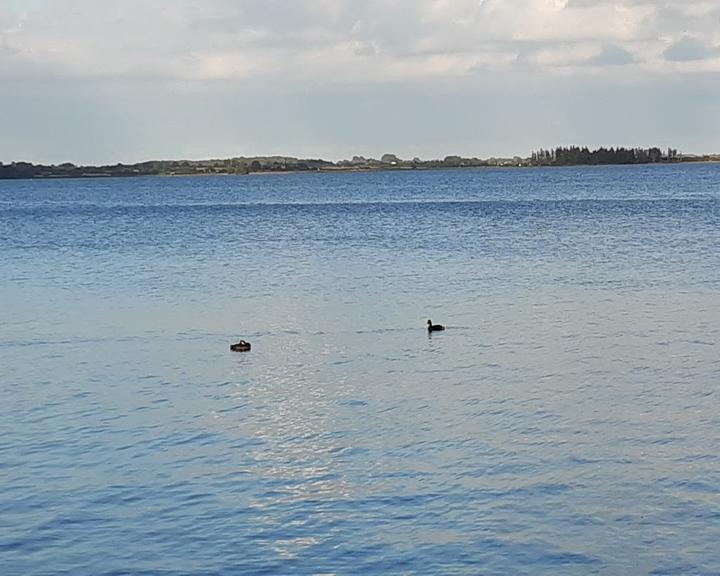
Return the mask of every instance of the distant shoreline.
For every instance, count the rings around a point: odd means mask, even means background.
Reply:
[[[276,174],[363,172],[482,168],[522,168],[613,165],[642,165],[720,162],[720,155],[713,154],[699,155],[683,155],[670,148],[664,151],[656,147],[647,149],[635,148],[602,148],[593,150],[577,147],[557,148],[550,150],[538,150],[529,157],[495,158],[484,159],[447,156],[442,160],[403,160],[392,154],[385,154],[379,160],[357,156],[352,159],[335,162],[319,159],[304,159],[282,156],[237,157],[228,159],[151,161],[132,164],[122,164],[95,166],[80,166],[69,163],[57,165],[44,165],[25,162],[0,163],[0,180],[91,178],[157,176],[259,175]]]
[[[471,166],[447,167],[443,166],[415,168],[380,167],[376,168],[341,168],[310,170],[265,170],[254,172],[224,172],[152,173],[130,174],[96,173],[86,173],[69,175],[47,174],[29,176],[11,177],[0,175],[0,181],[35,180],[107,179],[114,178],[170,178],[223,176],[230,177],[265,176],[312,174],[364,173],[381,172],[425,172],[447,170],[455,171],[503,169],[509,170],[528,169],[543,169],[586,168],[620,166],[634,166],[638,167],[676,165],[685,165],[720,164],[720,159],[687,160],[682,162],[667,163],[595,164],[539,165],[526,165],[520,166],[508,165]]]

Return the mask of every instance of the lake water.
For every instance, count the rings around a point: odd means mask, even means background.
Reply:
[[[665,166],[272,175],[257,176],[0,182],[0,571],[3,575],[244,574],[720,575],[720,165]],[[229,344],[243,337],[253,343],[250,354],[231,354]],[[426,319],[447,325],[447,331],[428,336]]]

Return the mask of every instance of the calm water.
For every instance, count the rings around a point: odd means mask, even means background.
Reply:
[[[720,574],[720,165],[671,166],[54,181],[0,182],[0,571],[3,575],[426,574],[553,575]],[[227,347],[240,337],[253,342],[251,354],[231,354]],[[426,319],[447,324],[448,331],[428,337]]]

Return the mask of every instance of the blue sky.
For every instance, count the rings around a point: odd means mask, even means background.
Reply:
[[[200,158],[274,154],[341,159],[355,155],[378,156],[388,152],[407,157],[528,155],[533,148],[567,144],[678,147],[682,152],[720,152],[720,0],[101,0],[0,0],[0,161],[101,163],[166,158]]]

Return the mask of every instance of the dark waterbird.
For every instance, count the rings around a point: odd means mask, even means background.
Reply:
[[[440,324],[433,324],[431,320],[429,318],[427,322],[428,328],[428,332],[441,331],[445,330],[444,326]]]
[[[247,352],[251,350],[251,344],[241,339],[238,343],[230,345],[230,350],[234,352]]]

